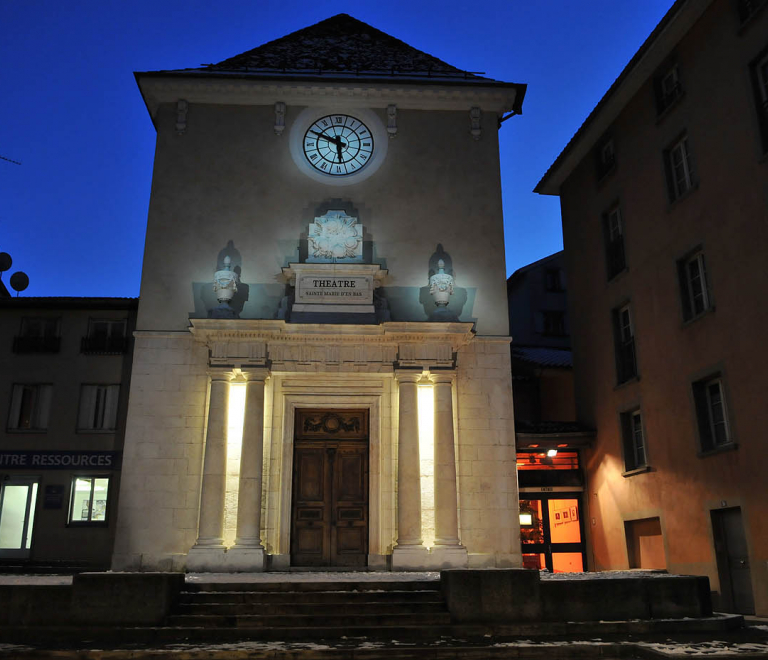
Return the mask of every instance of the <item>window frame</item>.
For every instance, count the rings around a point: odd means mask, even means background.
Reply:
[[[109,525],[109,517],[112,487],[112,474],[87,474],[77,473],[71,475],[70,486],[70,493],[68,510],[67,515],[67,527],[105,527]],[[88,501],[88,520],[73,520],[73,516],[76,492],[76,484],[78,480],[88,480],[91,482],[90,487],[90,493]],[[92,520],[93,515],[94,495],[97,479],[105,479],[107,483],[106,500],[103,520]]]
[[[89,433],[93,434],[100,433],[112,434],[117,431],[118,419],[120,408],[120,383],[82,383],[80,389],[80,395],[76,428],[77,433]],[[86,398],[85,394],[86,388],[104,388],[105,390],[102,407],[101,416],[106,419],[106,414],[111,404],[113,410],[112,426],[108,427],[84,426],[82,424],[86,412],[84,408],[86,404]],[[94,409],[88,412],[88,417],[91,418],[95,417],[97,412],[95,408],[98,404],[98,395],[94,400]],[[109,390],[114,387],[114,402],[109,402]]]
[[[544,272],[545,291],[558,293],[565,291],[562,282],[562,276],[561,269],[557,267],[547,267]]]
[[[672,204],[686,196],[697,187],[698,183],[696,176],[687,133],[683,133],[670,144],[664,151],[664,163],[668,187],[669,200]],[[675,163],[675,154],[679,152],[681,156],[679,165],[683,167],[683,188],[677,174],[677,167]]]
[[[89,318],[86,336],[81,339],[81,353],[92,354],[121,354],[127,352],[128,342],[128,319],[124,317],[122,318]],[[106,324],[107,328],[106,334],[102,337],[97,335],[94,331],[96,324]],[[121,327],[121,332],[118,338],[113,337],[113,328]]]
[[[25,316],[20,319],[19,334],[14,337],[13,344],[13,353],[59,353],[61,342],[61,316]],[[41,326],[35,331],[30,331],[38,322]],[[50,333],[46,331],[50,326],[54,330]]]
[[[681,82],[680,69],[678,61],[676,57],[672,55],[657,71],[653,79],[653,86],[655,105],[657,118],[657,122],[661,120],[686,94]],[[672,80],[672,85],[667,85],[667,80]]]
[[[12,383],[6,427],[7,433],[47,433],[50,421],[50,416],[53,387],[52,383]],[[23,428],[20,424],[23,412],[24,398],[23,388],[34,388],[35,394],[31,407],[30,418],[35,419],[34,425]]]
[[[563,310],[539,310],[542,317],[542,329],[541,334],[545,336],[556,337],[564,337],[568,335],[566,326],[565,313]]]
[[[620,427],[622,446],[622,454],[624,465],[624,476],[630,475],[649,470],[647,443],[644,421],[641,408],[638,406],[620,413]],[[639,432],[640,443],[637,442]]]
[[[677,261],[677,268],[683,321],[686,323],[698,319],[714,309],[714,301],[712,296],[710,279],[703,248],[697,247]],[[697,295],[694,279],[691,274],[690,267],[693,262],[697,264],[700,291]],[[703,302],[700,310],[696,310],[696,301],[699,296]]]
[[[727,400],[726,389],[722,373],[716,372],[696,380],[692,384],[692,390],[698,437],[699,455],[704,456],[730,449],[735,449],[737,445],[734,438],[731,413]],[[717,424],[722,424],[726,440],[717,441]],[[719,400],[717,404],[713,404],[711,388],[717,385]],[[716,421],[714,412],[715,405],[720,405],[722,420]]]
[[[603,225],[605,244],[605,252],[607,280],[611,281],[621,273],[627,269],[624,222],[622,216],[620,204],[616,203],[610,207],[603,214]],[[616,219],[616,235],[614,238],[614,228],[612,222],[614,215]]]
[[[614,171],[617,165],[616,148],[615,140],[611,137],[605,137],[599,142],[595,152],[597,181],[600,182],[609,174]]]
[[[617,387],[639,377],[637,362],[637,355],[635,337],[635,322],[631,302],[627,302],[614,308],[612,312],[614,336],[614,348],[616,364],[616,375]],[[628,323],[624,322],[623,315],[626,311]],[[631,354],[631,369],[627,368],[630,360],[628,359]],[[628,330],[628,334],[624,331]]]

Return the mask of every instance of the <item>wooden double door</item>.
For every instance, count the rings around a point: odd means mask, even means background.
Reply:
[[[368,443],[368,410],[338,411],[320,411],[298,410],[296,417],[296,435],[294,443],[291,530],[291,566],[341,566],[358,567],[367,565],[368,545],[368,496],[369,486]]]

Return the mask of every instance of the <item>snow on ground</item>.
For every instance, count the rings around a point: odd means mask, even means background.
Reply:
[[[66,586],[72,584],[73,575],[28,575],[0,574],[0,585],[43,585]]]
[[[275,572],[253,573],[189,573],[186,578],[187,583],[273,583],[296,582],[368,582],[437,581],[440,577],[439,572],[387,572],[365,571],[308,571],[304,572]]]

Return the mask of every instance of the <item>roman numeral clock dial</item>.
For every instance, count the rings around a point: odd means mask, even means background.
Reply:
[[[311,179],[326,186],[348,186],[357,184],[373,176],[381,167],[385,160],[388,149],[389,137],[381,115],[382,109],[326,107],[307,107],[300,111],[292,122],[289,131],[289,146],[291,158],[300,172]]]
[[[374,136],[366,124],[354,117],[344,114],[331,114],[318,119],[311,124],[304,134],[303,143],[303,153],[308,163],[318,172],[335,177],[343,177],[355,174],[364,168],[372,159],[374,152]]]

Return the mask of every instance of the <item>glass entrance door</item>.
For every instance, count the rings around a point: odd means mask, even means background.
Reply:
[[[3,482],[0,486],[0,558],[29,558],[38,485],[36,478],[15,477]]]
[[[585,568],[585,549],[580,500],[580,496],[567,494],[532,496],[526,493],[520,501],[520,522],[523,562],[525,568],[547,569],[553,572],[583,572]]]

